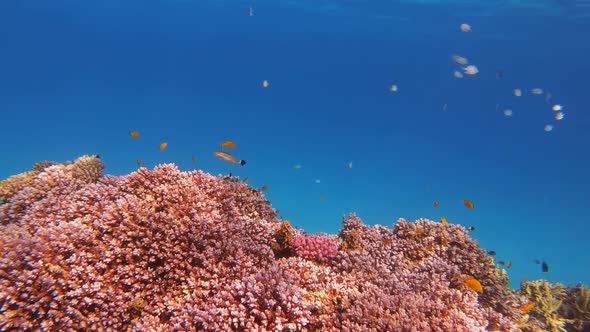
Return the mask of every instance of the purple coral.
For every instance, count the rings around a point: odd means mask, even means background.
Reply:
[[[297,256],[322,263],[328,262],[337,256],[338,251],[338,247],[333,238],[327,235],[298,235],[291,241],[290,245]]]
[[[344,227],[338,238],[322,235],[300,235],[283,237],[298,256],[276,255],[278,231],[282,225],[275,212],[259,191],[227,177],[216,177],[199,171],[181,172],[173,165],[161,165],[150,171],[144,168],[126,176],[81,177],[78,169],[52,166],[39,171],[27,186],[17,189],[0,208],[0,330],[105,330],[164,331],[175,330],[192,331],[249,330],[286,331],[320,330],[325,331],[481,331],[489,329],[508,331],[515,327],[516,315],[502,276],[461,226],[422,220],[412,224],[400,219],[393,229],[382,226],[368,227],[355,214],[344,220]],[[453,281],[463,275],[469,275],[481,280],[484,290],[480,295]],[[506,303],[506,307],[496,307],[492,302]]]

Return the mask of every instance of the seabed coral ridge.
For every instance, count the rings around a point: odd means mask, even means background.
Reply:
[[[233,177],[211,175],[200,171],[182,172],[173,164],[160,165],[151,170],[144,168],[125,176],[102,175],[104,166],[98,156],[85,156],[64,164],[45,162],[35,165],[32,170],[0,182],[0,331],[392,331],[588,331],[588,288],[584,286],[568,287],[553,285],[541,280],[524,283],[520,292],[509,290],[506,271],[498,268],[461,226],[421,219],[411,223],[400,218],[392,227],[365,225],[355,213],[342,217],[343,227],[337,235],[308,234],[280,219],[262,193]]]

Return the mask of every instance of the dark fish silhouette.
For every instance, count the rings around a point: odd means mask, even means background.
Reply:
[[[549,270],[548,264],[544,261],[542,263],[542,272],[548,272]]]

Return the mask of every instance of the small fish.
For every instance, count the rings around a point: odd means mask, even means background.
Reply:
[[[478,68],[474,65],[470,65],[463,68],[464,73],[468,75],[475,75],[479,72]]]
[[[559,112],[557,113],[556,113],[554,118],[559,121],[560,119],[561,121],[564,117],[566,115],[562,112]]]
[[[270,85],[269,84],[268,80],[264,80],[262,84],[264,88],[266,88]]]
[[[239,161],[232,155],[226,152],[220,151],[216,151],[212,154],[217,157],[223,160],[233,164],[238,164],[242,166],[246,164],[246,161],[242,160],[239,160]]]
[[[556,104],[552,106],[552,110],[558,112],[558,111],[562,111],[563,110],[563,106],[558,104]]]
[[[511,260],[510,260],[506,262],[506,266],[507,268],[511,268],[512,264]]]
[[[553,129],[553,125],[549,124],[548,124],[544,126],[544,131],[547,132],[551,132]]]
[[[497,69],[496,72],[496,79],[498,79],[498,80],[503,78],[504,74],[503,70],[499,69]]]
[[[470,25],[466,23],[462,23],[460,26],[460,30],[463,32],[471,32],[472,30],[471,26]]]
[[[547,262],[543,261],[542,264],[542,272],[548,272],[549,270],[549,268]]]
[[[353,163],[351,160],[348,164],[348,167],[351,168],[353,167]]]
[[[440,220],[441,223],[444,224],[448,224],[448,221],[446,217],[441,217]]]
[[[398,86],[394,84],[390,86],[390,92],[397,92],[398,90]]]
[[[221,142],[221,148],[223,152],[223,148],[234,148],[236,147],[236,143],[232,141],[228,141],[230,140],[226,141],[225,140],[222,144]]]
[[[472,277],[467,277],[465,278],[464,279],[464,285],[472,290],[476,292],[482,292],[483,290],[483,288],[480,282],[476,279]]]
[[[419,235],[423,234],[425,233],[425,229],[423,228],[417,228],[415,231],[416,234]]]
[[[261,188],[261,191],[265,191],[269,188],[268,187],[267,185],[263,185]]]
[[[472,232],[470,231],[475,231],[475,227],[473,226],[469,226],[468,228],[467,226],[467,231]]]
[[[505,263],[504,261],[498,261],[498,265],[502,266],[506,264]]]
[[[315,182],[317,184],[319,184],[321,182],[320,179],[315,179],[314,183]]]
[[[437,207],[439,204],[439,203],[436,199],[433,203],[433,207]]]
[[[513,111],[509,109],[505,109],[507,110],[504,110],[504,115],[507,117],[511,117],[513,115]]]
[[[488,251],[487,254],[493,257],[494,256],[496,255],[496,252],[494,251]]]
[[[141,166],[142,162],[142,160],[141,159],[137,159],[136,162],[138,166]]]
[[[321,201],[325,200],[325,195],[321,194],[319,198],[321,199],[319,200],[323,200]]]
[[[474,208],[474,205],[472,201],[467,199],[465,199],[464,198],[463,203],[467,208],[472,209]]]
[[[193,161],[191,162],[196,162],[196,157],[194,156],[192,156],[191,160]]]
[[[158,147],[159,150],[162,150],[166,148],[168,144],[167,142],[162,142]]]
[[[252,17],[253,15],[253,9],[252,5],[249,5],[248,14],[248,16]]]
[[[514,96],[518,97],[522,96],[522,92],[521,89],[517,88],[513,90]]]
[[[539,95],[543,94],[543,90],[540,88],[534,88],[530,90],[531,94],[538,95]]]
[[[463,78],[463,74],[460,71],[456,70],[453,73],[454,77],[459,79]]]
[[[524,303],[519,306],[518,310],[526,314],[532,310],[534,306],[534,301],[533,303],[532,301],[525,304]]]
[[[468,59],[464,57],[457,55],[452,55],[451,59],[455,62],[461,65],[467,65],[468,63]]]
[[[294,166],[293,164],[293,169],[300,169],[303,167],[299,164],[295,164]]]
[[[533,259],[533,263],[537,264],[541,264],[541,261],[538,259]]]
[[[247,183],[248,179],[248,177],[245,177],[242,181],[243,183]]]
[[[129,135],[133,138],[138,138],[140,137],[140,133],[136,131],[132,130],[130,132],[129,130]]]

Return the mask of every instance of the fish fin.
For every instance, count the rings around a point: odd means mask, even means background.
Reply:
[[[240,160],[239,163],[241,166],[245,165],[246,163],[246,161],[244,160]]]

